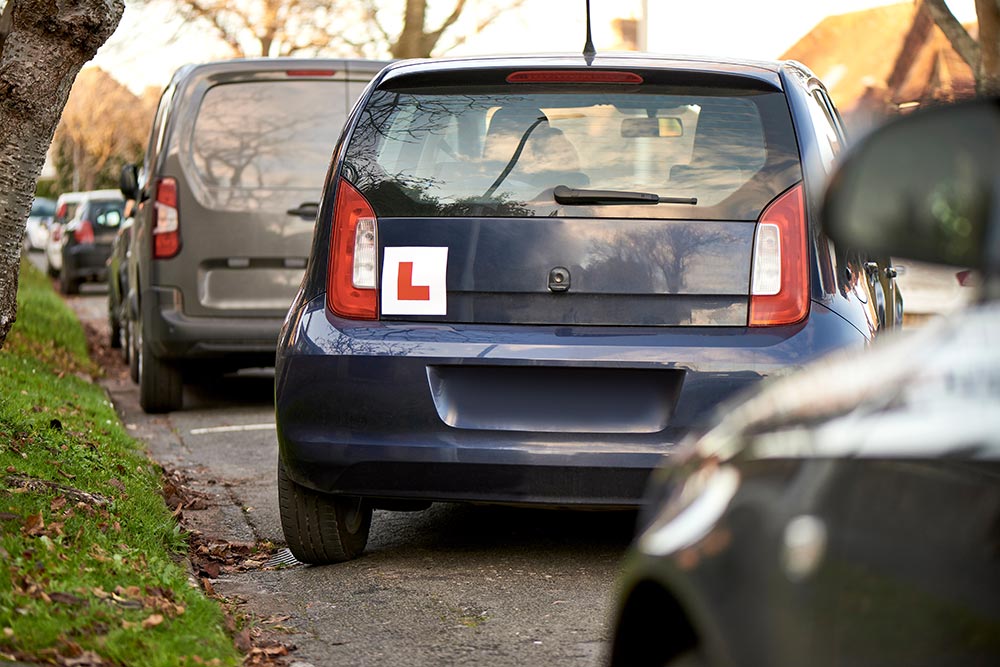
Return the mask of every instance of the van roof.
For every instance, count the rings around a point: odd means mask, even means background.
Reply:
[[[369,79],[392,61],[360,59],[291,58],[242,58],[188,65],[179,68],[172,77],[172,84],[197,76],[209,76],[213,74],[236,72],[302,72],[312,70],[331,70],[349,77],[353,75],[364,75]]]

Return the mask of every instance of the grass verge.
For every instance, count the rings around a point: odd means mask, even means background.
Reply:
[[[27,263],[22,263],[17,321],[0,355],[0,657],[58,664],[172,666],[181,665],[239,665],[241,660],[224,628],[223,615],[217,604],[191,585],[182,560],[186,549],[183,535],[160,495],[160,473],[123,428],[104,392],[88,380],[99,371],[86,357],[86,340],[77,320],[54,292],[43,275]]]

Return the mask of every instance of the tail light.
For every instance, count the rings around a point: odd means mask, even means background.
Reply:
[[[749,326],[772,326],[798,323],[805,318],[809,309],[809,282],[806,220],[803,185],[799,183],[772,201],[761,214],[756,229],[752,270]]]
[[[377,226],[374,211],[362,194],[346,180],[340,180],[334,209],[327,300],[328,307],[339,316],[351,319],[377,319],[377,294],[376,287],[377,265]]]
[[[177,182],[173,177],[160,178],[156,183],[154,206],[154,223],[152,232],[153,244],[153,259],[166,259],[174,257],[180,250],[179,219],[177,203]]]
[[[79,244],[93,244],[95,240],[94,228],[90,220],[83,219],[73,232],[74,240]]]

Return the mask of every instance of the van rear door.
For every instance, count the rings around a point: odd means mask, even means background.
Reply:
[[[327,166],[351,106],[382,63],[360,63],[352,68],[347,61],[287,61],[258,70],[211,70],[200,80],[190,83],[180,104],[190,111],[179,115],[161,175],[175,178],[181,249],[174,258],[158,262],[158,284],[179,288],[185,313],[196,316],[283,317],[301,280],[313,235],[314,219],[288,212],[307,202],[318,202]]]

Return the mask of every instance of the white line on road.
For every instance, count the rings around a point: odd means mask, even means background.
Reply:
[[[195,435],[212,434],[216,433],[237,432],[271,430],[275,429],[275,423],[264,423],[260,424],[253,424],[225,426],[191,429],[190,434]]]

